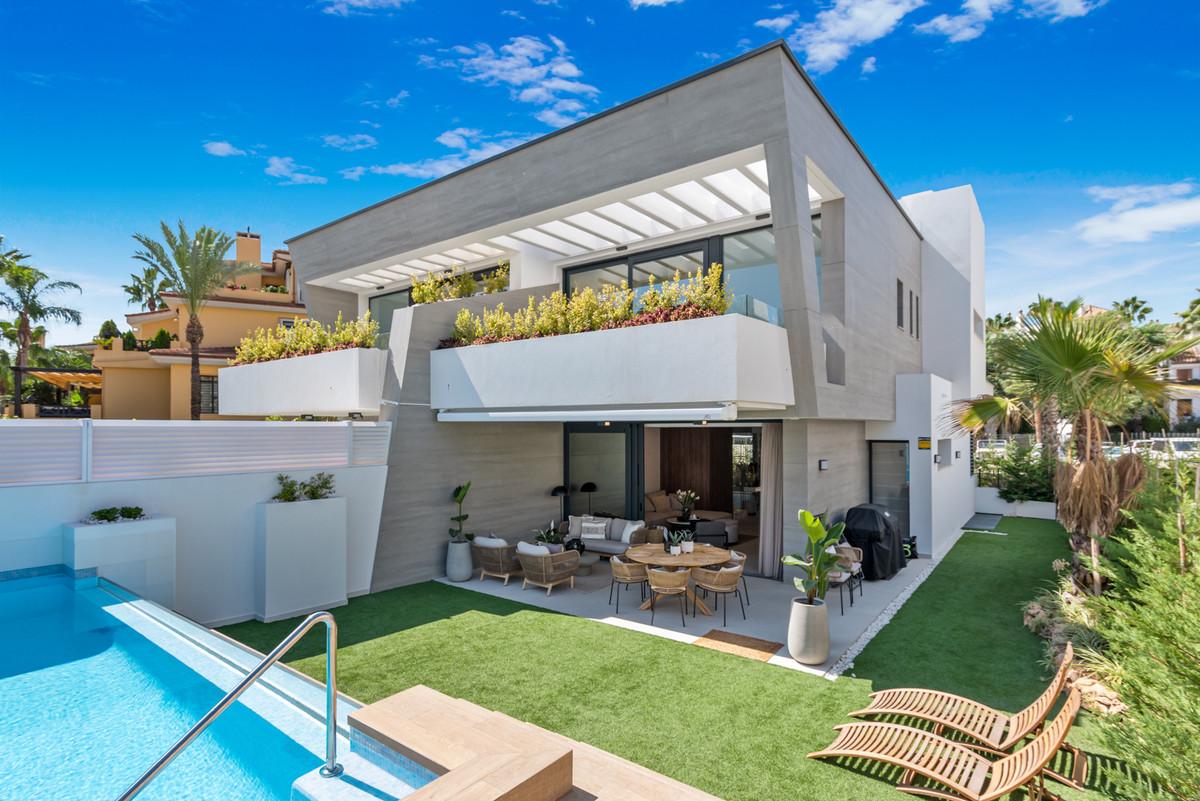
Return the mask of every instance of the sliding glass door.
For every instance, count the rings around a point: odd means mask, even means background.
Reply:
[[[641,518],[643,473],[642,456],[642,425],[630,423],[564,423],[564,464],[566,473],[564,483],[569,492],[565,506],[569,515],[591,514],[636,519]]]

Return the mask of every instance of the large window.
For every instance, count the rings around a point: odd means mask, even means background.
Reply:
[[[569,296],[574,290],[589,287],[598,293],[607,285],[619,286],[622,280],[639,295],[644,292],[652,275],[656,283],[671,279],[677,271],[682,274],[702,272],[714,261],[719,261],[720,238],[711,238],[705,240],[656,250],[632,254],[619,260],[567,269],[564,274],[564,288]]]
[[[393,311],[411,305],[411,296],[409,288],[398,291],[376,296],[369,298],[368,303],[371,318],[378,322],[380,331],[378,344],[382,347],[386,347],[392,321]]]
[[[218,388],[219,384],[217,376],[200,376],[200,412],[203,414],[219,414],[219,407]]]
[[[769,227],[723,237],[725,282],[734,294],[734,303],[732,311],[776,324],[781,324],[782,298],[773,232]]]

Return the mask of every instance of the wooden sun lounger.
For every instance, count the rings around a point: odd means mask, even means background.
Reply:
[[[874,717],[895,716],[915,718],[935,724],[934,733],[940,734],[949,729],[965,735],[978,743],[963,743],[974,749],[1003,756],[1031,735],[1040,731],[1064,686],[1074,657],[1072,646],[1068,643],[1060,666],[1050,685],[1033,703],[1015,715],[1010,716],[1005,713],[961,696],[932,690],[908,688],[891,689],[872,693],[870,706],[849,714],[855,717]],[[1077,747],[1066,745],[1066,749],[1072,756],[1071,776],[1067,776],[1051,771],[1046,773],[1056,780],[1076,789],[1081,789],[1086,779],[1087,758]]]
[[[949,740],[928,731],[891,723],[859,722],[835,727],[839,734],[827,749],[809,754],[810,758],[822,759],[837,758],[874,760],[899,767],[904,771],[897,789],[912,794],[950,801],[995,801],[1018,789],[1025,789],[1029,801],[1058,800],[1044,787],[1045,770],[1063,745],[1080,706],[1080,692],[1073,689],[1055,719],[1027,744],[1011,754],[994,761],[961,743]],[[926,784],[914,783],[919,776]]]

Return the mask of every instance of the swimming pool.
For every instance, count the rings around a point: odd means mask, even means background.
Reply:
[[[171,614],[102,581],[43,577],[0,582],[0,620],[4,637],[0,667],[0,799],[115,799],[238,681],[251,654],[230,654],[226,660],[198,645],[196,636],[208,636],[227,650],[231,645],[191,623],[192,631],[171,629]],[[278,685],[304,683],[281,670],[274,685],[254,686],[142,791],[139,799],[166,801],[198,800],[283,801],[292,798],[292,783],[320,767],[324,750],[324,724],[303,704],[281,692]],[[371,776],[371,797],[399,798],[434,777],[433,775]],[[331,791],[353,789],[371,769],[339,739],[339,757],[347,767],[346,779],[325,779]],[[317,703],[323,693],[310,686]]]

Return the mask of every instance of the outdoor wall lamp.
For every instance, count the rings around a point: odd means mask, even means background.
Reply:
[[[933,457],[933,462],[936,464],[941,462],[941,459],[939,454],[935,454]]]
[[[591,515],[592,511],[592,507],[591,494],[597,491],[597,485],[593,482],[585,482],[580,486],[579,491],[588,494],[588,514]]]
[[[829,468],[829,459],[818,459],[818,471],[827,471]]]
[[[961,451],[960,451],[955,450],[955,459],[961,459]]]

